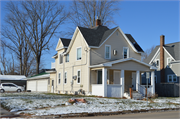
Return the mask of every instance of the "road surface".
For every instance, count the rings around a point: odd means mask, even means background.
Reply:
[[[177,111],[172,111],[158,112],[154,112],[150,113],[150,112],[145,113],[141,113],[127,114],[119,115],[103,116],[99,116],[85,117],[71,118],[74,119],[180,119],[180,112],[179,110]]]

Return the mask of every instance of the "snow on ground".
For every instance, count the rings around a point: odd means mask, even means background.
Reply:
[[[1,105],[2,105],[7,108],[12,112],[21,113],[26,113],[34,115],[49,115],[53,114],[54,115],[59,114],[76,113],[89,112],[87,113],[96,112],[110,112],[128,110],[153,109],[169,108],[173,108],[180,107],[180,98],[161,98],[153,99],[154,103],[152,103],[140,100],[122,99],[103,98],[91,97],[83,97],[79,96],[79,97],[75,96],[47,94],[39,93],[3,93],[5,94],[1,94]],[[72,104],[67,102],[71,98],[83,98],[87,100],[89,102],[85,103],[76,103]]]

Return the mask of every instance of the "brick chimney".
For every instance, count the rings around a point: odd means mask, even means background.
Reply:
[[[97,16],[96,22],[96,26],[97,26],[101,25],[101,21],[100,18],[99,20]]]
[[[160,37],[160,71],[161,79],[161,83],[165,82],[165,77],[164,64],[164,48],[163,50],[164,42],[164,37],[166,36],[162,35]]]

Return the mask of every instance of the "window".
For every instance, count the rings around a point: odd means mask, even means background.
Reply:
[[[65,72],[65,74],[64,79],[65,77],[64,82],[66,85],[67,81],[67,72]]]
[[[170,65],[171,61],[171,58],[169,58],[171,57],[167,58],[167,68],[171,67],[171,63]]]
[[[59,73],[58,78],[58,84],[60,84],[61,80],[61,73]]]
[[[80,84],[81,74],[80,75],[80,70],[78,70],[77,73],[77,83]]]
[[[159,67],[159,59],[156,59],[155,62],[155,66],[158,67]]]
[[[15,85],[11,84],[8,85],[11,87],[17,87]]]
[[[79,48],[77,48],[77,60],[81,60],[81,47]]]
[[[103,71],[99,70],[98,71],[97,80],[98,78],[97,83],[98,84],[102,84],[102,72]]]
[[[59,64],[62,64],[63,62],[63,55],[61,54],[59,54]]]
[[[111,46],[109,45],[105,45],[105,59],[111,59]]]
[[[177,82],[177,76],[174,74],[170,75],[168,75],[168,82]]]
[[[67,54],[66,57],[66,62],[69,62],[69,54]]]
[[[127,47],[123,47],[123,57],[124,59],[129,58],[129,48]]]

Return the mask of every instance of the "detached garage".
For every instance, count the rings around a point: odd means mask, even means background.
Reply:
[[[50,74],[44,73],[40,74],[39,74],[35,76],[27,78],[27,90],[31,90],[33,92],[48,92],[48,83],[50,78]]]

